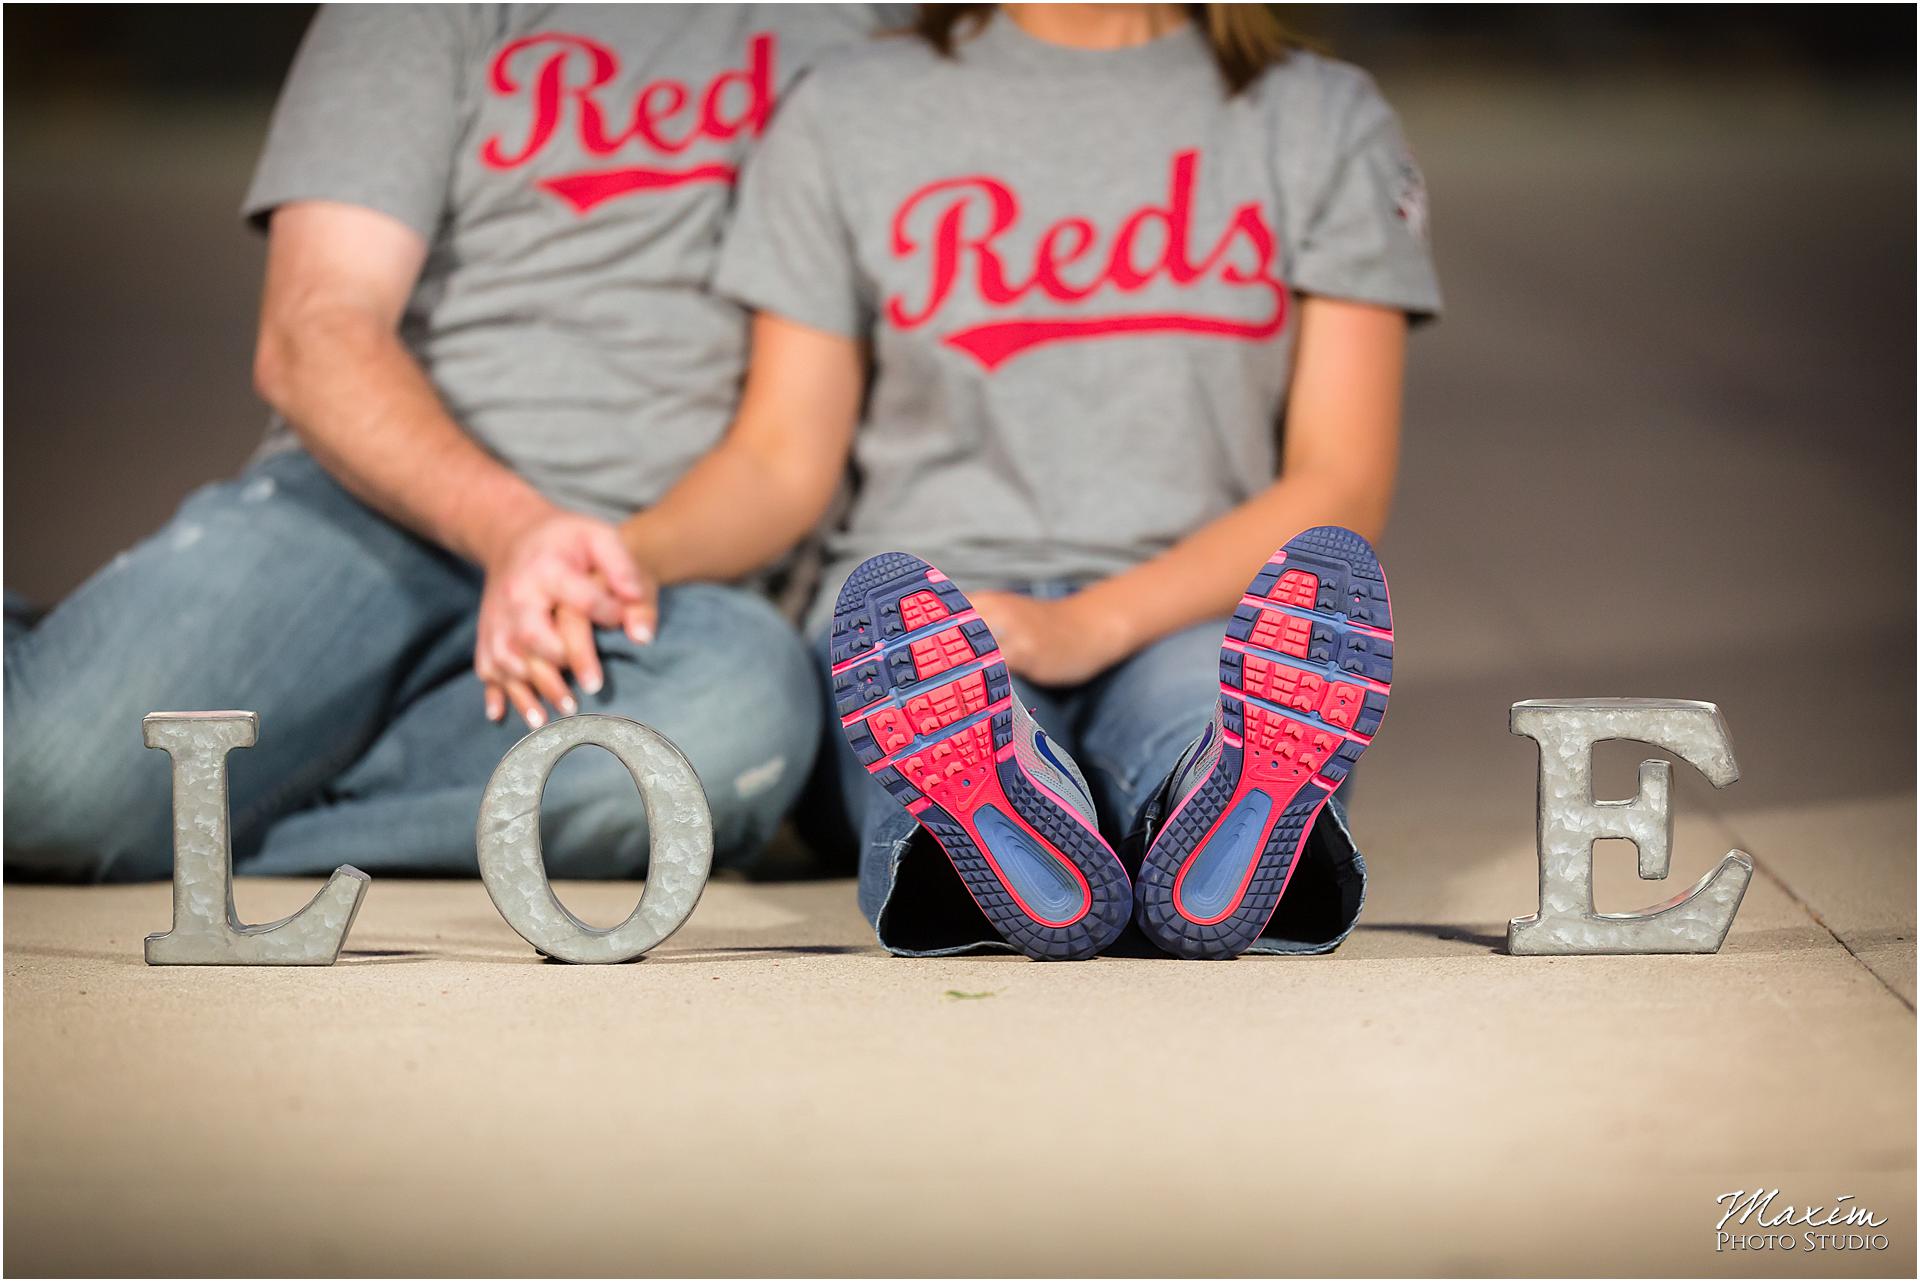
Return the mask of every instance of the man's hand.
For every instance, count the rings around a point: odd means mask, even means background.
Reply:
[[[1126,656],[1116,623],[1100,615],[1080,596],[1044,601],[1018,594],[988,591],[968,594],[973,606],[992,631],[1010,671],[1037,684],[1049,686],[1072,685],[1089,679]]]
[[[578,710],[563,675],[570,669],[582,690],[590,694],[602,688],[603,676],[593,638],[593,627],[621,627],[637,644],[651,641],[657,621],[657,596],[653,582],[634,561],[612,524],[556,508],[502,537],[488,558],[473,667],[485,686],[485,710],[489,720],[501,720],[510,701],[532,728],[546,723],[543,699],[566,716]]]

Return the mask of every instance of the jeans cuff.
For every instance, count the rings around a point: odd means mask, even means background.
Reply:
[[[873,821],[864,839],[860,889],[861,907],[874,927],[879,943],[892,955],[907,957],[936,957],[978,952],[1014,952],[979,908],[937,842],[912,815],[902,810]]]
[[[1341,804],[1330,800],[1316,819],[1280,903],[1264,931],[1247,950],[1251,954],[1313,955],[1331,952],[1352,933],[1364,904],[1367,879],[1366,863],[1354,843]]]

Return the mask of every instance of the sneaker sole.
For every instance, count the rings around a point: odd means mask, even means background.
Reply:
[[[1392,666],[1391,612],[1385,575],[1372,548],[1361,536],[1340,527],[1317,527],[1291,539],[1256,576],[1230,621],[1220,653],[1222,752],[1214,768],[1178,801],[1147,853],[1135,889],[1138,925],[1159,947],[1182,958],[1226,959],[1243,953],[1263,931],[1281,901],[1304,841],[1321,810],[1375,736],[1387,709]]]
[[[838,596],[830,640],[833,690],[842,730],[858,760],[937,840],[978,906],[1005,940],[1035,960],[1070,960],[1092,956],[1117,938],[1132,913],[1131,887],[1122,864],[1106,842],[1079,814],[1024,770],[1014,753],[1011,680],[991,632],[956,586],[929,564],[905,553],[887,553],[864,562],[850,575]]]

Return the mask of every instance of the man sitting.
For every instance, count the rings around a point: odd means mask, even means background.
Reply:
[[[270,236],[255,381],[276,414],[268,443],[240,476],[197,490],[164,528],[105,567],[32,628],[9,628],[5,651],[5,861],[10,874],[93,881],[165,877],[171,868],[169,768],[141,745],[140,718],[149,711],[242,708],[261,714],[260,742],[229,764],[233,834],[239,871],[317,874],[349,861],[371,872],[472,873],[478,797],[504,750],[552,709],[621,713],[652,724],[688,754],[709,794],[719,859],[751,855],[772,831],[803,782],[818,741],[820,700],[802,643],[768,602],[741,588],[701,583],[655,591],[623,548],[611,523],[654,501],[727,426],[742,373],[747,322],[706,285],[735,170],[785,85],[824,49],[862,38],[873,18],[863,7],[349,6],[321,11],[284,89],[244,210]],[[628,776],[608,754],[558,771],[545,801],[545,850],[554,875],[613,877],[642,871],[647,841]],[[532,573],[579,613],[531,607],[497,587]],[[511,620],[519,647],[475,654],[480,612]]]

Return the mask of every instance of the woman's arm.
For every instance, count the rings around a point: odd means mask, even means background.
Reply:
[[[1396,473],[1407,318],[1400,310],[1310,296],[1302,305],[1299,343],[1288,399],[1281,475],[1262,492],[1184,538],[1159,556],[1059,601],[1043,603],[1008,593],[974,593],[971,599],[993,629],[1011,669],[1038,682],[1064,684],[1086,679],[1165,636],[1195,623],[1230,613],[1261,563],[1289,536],[1316,525],[1337,523],[1377,540],[1386,522]]]
[[[740,406],[726,436],[682,477],[658,504],[626,520],[618,533],[641,573],[641,598],[625,610],[624,627],[637,640],[649,640],[657,626],[656,586],[700,578],[731,579],[768,564],[804,536],[824,514],[844,470],[859,411],[864,374],[862,351],[854,341],[761,313],[753,322],[749,369]],[[577,609],[544,594],[541,582],[525,575],[500,582],[490,576],[481,609],[478,651],[483,654],[517,645],[502,610],[490,607],[496,594],[531,597],[564,641],[581,688],[594,692],[602,682],[589,619]],[[575,709],[560,666],[543,658],[521,654],[529,676],[515,681],[484,670],[486,715],[498,721],[510,703],[535,728],[544,723],[543,699],[568,714]]]
[[[864,378],[864,360],[860,346],[850,339],[762,313],[754,319],[747,379],[735,420],[724,439],[689,470],[658,503],[625,521],[621,535],[635,558],[662,584],[701,579],[733,579],[767,565],[805,536],[822,517],[844,472],[858,418]]]

